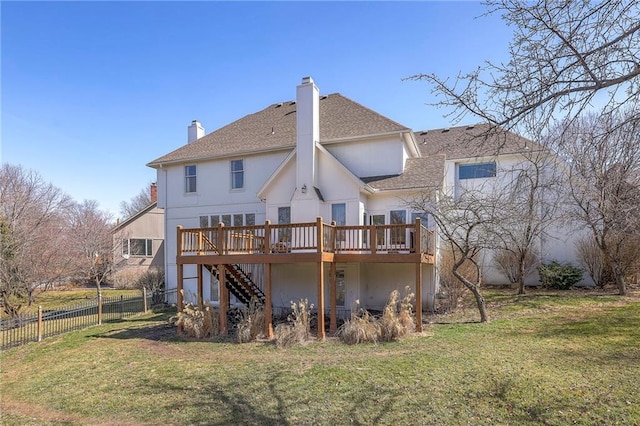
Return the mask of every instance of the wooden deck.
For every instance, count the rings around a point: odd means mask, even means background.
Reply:
[[[333,262],[433,263],[434,249],[434,233],[422,226],[418,218],[414,224],[377,225],[365,226],[339,226],[323,223],[319,217],[317,222],[284,224],[271,224],[267,221],[264,225],[237,227],[227,227],[222,224],[213,228],[195,228],[185,229],[178,226],[178,263],[187,264],[251,263],[264,263]]]
[[[435,244],[434,232],[422,226],[419,218],[412,224],[357,226],[338,226],[334,223],[326,224],[318,217],[316,222],[283,224],[272,224],[268,221],[263,225],[236,227],[227,227],[220,223],[218,227],[204,228],[177,228],[178,308],[182,307],[183,268],[185,264],[198,264],[198,304],[202,304],[203,269],[205,265],[214,266],[220,272],[220,318],[222,330],[226,329],[226,315],[221,314],[228,309],[228,290],[225,285],[225,269],[231,265],[246,264],[264,264],[265,317],[271,319],[271,265],[281,263],[317,263],[318,311],[318,338],[324,338],[324,264],[329,263],[331,267],[330,280],[330,329],[335,332],[336,319],[335,292],[335,263],[411,263],[415,265],[416,277],[416,320],[420,330],[422,322],[422,297],[421,292],[422,264],[434,264]],[[266,334],[272,335],[271,321],[268,319]]]

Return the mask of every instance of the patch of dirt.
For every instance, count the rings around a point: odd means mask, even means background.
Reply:
[[[0,411],[4,414],[9,414],[23,417],[37,423],[38,421],[55,422],[75,424],[89,424],[99,426],[115,425],[132,426],[144,425],[144,423],[133,422],[120,419],[119,420],[95,418],[88,418],[73,414],[64,413],[64,412],[39,405],[13,401],[8,399],[4,394],[0,406]]]

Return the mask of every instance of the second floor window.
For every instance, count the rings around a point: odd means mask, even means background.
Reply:
[[[244,169],[243,160],[242,159],[238,160],[231,160],[231,189],[240,189],[244,188]]]
[[[196,165],[189,165],[185,167],[185,193],[196,193]]]
[[[487,178],[496,176],[496,162],[488,162],[490,163],[485,163],[463,164],[459,165],[458,173],[461,180],[466,179]]]

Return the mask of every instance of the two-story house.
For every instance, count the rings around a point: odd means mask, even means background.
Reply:
[[[411,211],[406,200],[417,192],[456,184],[456,179],[463,179],[478,162],[479,154],[458,155],[453,151],[436,152],[448,137],[458,137],[474,129],[464,127],[443,131],[416,132],[339,94],[321,95],[311,77],[305,77],[297,88],[295,100],[273,104],[206,135],[199,122],[194,121],[188,129],[188,144],[147,164],[157,170],[158,207],[165,210],[166,268],[167,287],[178,289],[178,306],[182,305],[183,297],[202,305],[203,299],[219,303],[222,312],[235,300],[246,303],[253,297],[264,303],[269,322],[273,308],[288,307],[291,301],[306,298],[316,306],[319,318],[318,335],[323,337],[325,311],[329,314],[331,331],[335,330],[337,317],[347,312],[356,301],[366,309],[382,309],[391,291],[409,286],[416,295],[416,315],[419,328],[423,309],[433,309],[438,288],[436,268],[437,246],[432,224],[422,211]],[[513,136],[509,141],[511,153],[524,148],[526,140]],[[226,328],[226,318],[221,314],[221,326]]]

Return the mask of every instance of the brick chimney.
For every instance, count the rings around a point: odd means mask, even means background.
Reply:
[[[189,127],[188,125],[188,142],[189,144],[202,137],[205,135],[205,130],[204,128],[199,121],[195,120],[194,119]]]
[[[154,181],[154,183],[151,183],[150,190],[150,195],[151,203],[153,203],[157,202],[157,185]]]

